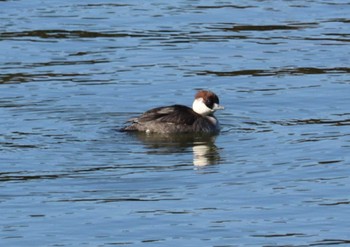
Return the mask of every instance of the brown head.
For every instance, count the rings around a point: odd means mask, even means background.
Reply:
[[[203,115],[204,116],[209,115],[213,113],[217,110],[224,109],[224,107],[219,105],[219,99],[217,95],[211,91],[201,90],[200,92],[199,90],[195,96],[195,99],[192,106],[193,110],[199,114]]]

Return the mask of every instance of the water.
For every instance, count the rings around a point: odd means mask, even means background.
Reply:
[[[22,1],[1,1],[0,50],[0,155],[1,159],[0,186],[1,227],[0,242],[2,246],[317,246],[349,244],[349,179],[350,143],[349,78],[350,5],[348,1],[170,1]],[[226,109],[217,114],[223,130],[217,137],[201,138],[188,136],[174,139],[143,135],[130,135],[116,131],[126,120],[152,107],[177,103],[190,105],[198,88],[208,88],[216,92]]]

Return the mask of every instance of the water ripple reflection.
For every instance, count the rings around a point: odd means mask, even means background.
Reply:
[[[203,71],[197,72],[197,75],[211,75],[211,74],[219,76],[240,76],[244,75],[259,76],[273,76],[290,75],[294,75],[298,76],[303,75],[331,74],[332,73],[337,74],[346,73],[346,74],[350,73],[350,68],[346,67],[326,68],[315,68],[307,67],[303,68],[302,67],[298,68],[282,68],[267,70],[258,69],[250,70],[227,71],[220,72],[218,71]]]
[[[175,154],[188,153],[191,147],[193,154],[193,164],[198,167],[209,165],[218,164],[220,161],[220,157],[219,150],[214,143],[215,143],[216,135],[203,135],[183,134],[179,135],[157,134],[150,135],[146,133],[131,133],[131,135],[139,140],[143,143],[147,149],[147,154],[162,154],[160,155]]]

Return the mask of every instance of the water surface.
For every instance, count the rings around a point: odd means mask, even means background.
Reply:
[[[1,1],[0,16],[0,159],[0,193],[1,219],[0,242],[3,246],[318,246],[349,244],[349,179],[350,143],[349,78],[350,4],[346,1],[174,1],[167,3],[160,1],[18,1]],[[222,132],[217,136],[206,138],[190,137],[170,138],[142,135],[131,135],[117,131],[126,120],[152,107],[176,103],[191,105],[196,89],[213,89],[226,109],[216,115],[222,124]]]

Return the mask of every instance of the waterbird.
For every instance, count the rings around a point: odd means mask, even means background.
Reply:
[[[219,99],[217,95],[211,91],[201,90],[195,94],[195,98],[192,105],[192,108],[182,105],[177,104],[173,105],[154,108],[147,111],[137,117],[128,120],[129,125],[121,129],[123,131],[132,132],[136,131],[150,133],[168,133],[166,134],[175,133],[216,133],[220,131],[219,123],[217,119],[214,115],[214,111],[224,109],[224,107],[219,104]]]

